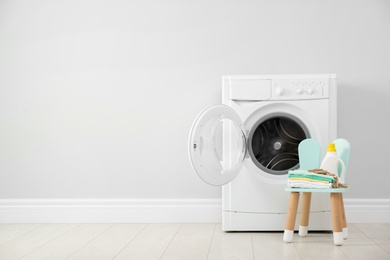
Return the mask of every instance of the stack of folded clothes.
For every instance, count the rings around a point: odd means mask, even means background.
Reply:
[[[322,173],[315,173],[320,171],[320,169],[313,170],[295,170],[289,171],[287,187],[294,188],[328,188],[337,187],[338,179],[334,174],[329,175]]]

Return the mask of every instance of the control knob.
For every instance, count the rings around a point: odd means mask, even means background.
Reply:
[[[296,92],[299,96],[300,95],[303,93],[303,89],[302,88],[298,88],[297,90],[296,88]]]
[[[308,88],[307,91],[308,94],[310,95],[314,93],[314,89],[312,88]]]
[[[280,88],[280,87],[276,89],[276,93],[277,95],[282,96],[285,94],[285,89],[284,88]]]

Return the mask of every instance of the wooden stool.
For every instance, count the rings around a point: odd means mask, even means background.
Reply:
[[[300,193],[301,191],[303,194],[299,231],[299,236],[307,236],[308,232],[308,228],[310,211],[311,194],[314,192],[329,193],[330,195],[333,230],[334,244],[337,245],[342,245],[344,239],[348,238],[348,232],[346,218],[342,193],[348,190],[348,188],[313,189],[301,188],[287,188],[285,190],[290,192],[290,198],[286,222],[283,239],[286,242],[292,242],[293,236]]]
[[[310,211],[311,194],[314,192],[319,193],[329,193],[330,195],[334,242],[335,245],[341,245],[348,236],[348,232],[342,193],[348,190],[348,188],[331,188],[327,189],[311,188],[286,188],[285,190],[290,192],[290,199],[287,216],[283,239],[286,242],[292,242],[300,193],[301,191],[303,194],[299,232],[299,236],[307,236]],[[320,145],[315,139],[305,139],[298,146],[300,169],[304,170],[315,169],[320,166]],[[337,148],[337,153],[340,159],[342,159],[347,169],[350,150],[350,145],[348,141],[344,139],[338,139],[334,141]]]

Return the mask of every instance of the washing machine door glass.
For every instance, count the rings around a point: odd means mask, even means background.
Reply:
[[[298,146],[301,141],[309,137],[308,130],[300,120],[289,115],[275,115],[263,120],[259,121],[258,125],[254,127],[249,136],[249,154],[255,164],[263,171],[275,175],[283,175],[288,173],[288,170],[298,168],[299,164],[298,151]]]
[[[189,154],[191,163],[194,170],[202,180],[213,185],[223,185],[234,179],[240,171],[246,152],[246,138],[243,123],[239,115],[230,107],[223,105],[216,105],[207,108],[200,113],[194,122],[190,133],[189,142]]]

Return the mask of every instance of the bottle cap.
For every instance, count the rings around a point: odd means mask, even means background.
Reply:
[[[336,148],[334,143],[330,143],[328,144],[328,148],[327,152],[336,152]]]

